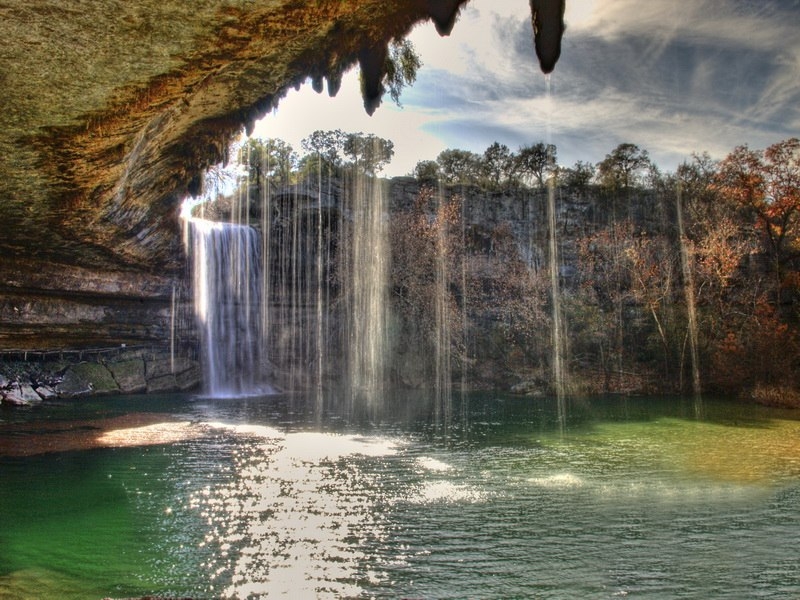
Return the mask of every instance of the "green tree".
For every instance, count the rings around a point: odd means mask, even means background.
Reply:
[[[290,144],[282,140],[270,138],[269,139],[249,138],[245,144],[239,149],[239,163],[247,165],[249,184],[259,191],[263,190],[268,183],[276,186],[285,185],[291,182],[293,174],[298,164],[298,156]]]
[[[366,111],[371,115],[380,104],[383,94],[388,91],[393,101],[399,105],[399,99],[404,86],[413,84],[416,79],[417,72],[422,63],[412,43],[404,39],[393,41],[387,46],[364,47],[359,54],[360,74],[360,85]]]
[[[440,174],[439,164],[436,161],[428,160],[420,161],[415,165],[413,173],[414,177],[421,181],[428,182],[435,182],[439,180]]]
[[[568,188],[582,191],[587,189],[589,185],[595,177],[595,166],[591,163],[581,161],[577,161],[572,167],[568,168],[558,169],[557,176],[560,184]]]
[[[359,132],[345,135],[343,150],[344,154],[351,159],[351,165],[366,173],[374,175],[390,162],[394,154],[393,142],[372,134],[364,134]]]
[[[449,184],[462,183],[473,183],[477,181],[478,169],[481,161],[479,156],[472,152],[456,149],[448,149],[441,152],[438,156],[436,160],[439,166],[441,175],[444,182]]]
[[[316,130],[301,141],[301,146],[307,154],[300,161],[299,169],[304,176],[319,175],[326,175],[331,176],[337,174],[342,164],[342,152],[347,135],[337,128],[336,130]]]
[[[597,171],[601,184],[610,189],[617,190],[626,190],[639,184],[644,173],[650,169],[651,165],[648,152],[631,143],[623,143],[619,145],[598,164]]]
[[[400,107],[400,96],[404,87],[412,85],[416,81],[417,73],[422,63],[413,45],[408,39],[394,41],[390,44],[386,61],[386,72],[384,78],[384,84],[394,102]]]
[[[514,155],[506,145],[494,142],[485,150],[481,162],[481,172],[488,185],[493,188],[498,188],[510,179],[514,171]]]
[[[556,167],[556,145],[540,142],[532,145],[521,146],[516,155],[517,170],[522,177],[526,179],[529,184],[535,182],[540,187],[544,187],[545,183],[546,175],[555,171]]]

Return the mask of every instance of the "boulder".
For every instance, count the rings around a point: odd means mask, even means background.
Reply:
[[[145,362],[146,392],[188,391],[199,386],[202,376],[201,370],[198,362],[184,357],[176,357],[174,361],[166,354],[158,354]]]
[[[36,393],[40,396],[42,400],[50,400],[58,397],[57,393],[51,386],[47,385],[40,385],[35,388]]]
[[[198,388],[202,382],[202,372],[199,364],[193,361],[187,367],[187,368],[179,373],[177,373],[175,377],[177,388],[182,391],[189,391]]]
[[[147,382],[145,376],[145,362],[140,358],[129,359],[110,363],[107,366],[118,386],[120,391],[124,393],[137,393],[144,392],[147,387]]]
[[[19,406],[27,406],[39,403],[43,400],[36,392],[30,384],[22,383],[13,383],[3,394],[3,401],[6,403]]]
[[[182,359],[176,359],[174,367],[168,354],[158,354],[145,361],[145,376],[148,381],[168,375],[171,375],[180,370],[178,367],[182,363]]]
[[[55,389],[59,396],[69,398],[95,394],[119,393],[120,389],[112,374],[104,365],[97,363],[83,362],[69,367],[64,374],[63,380],[57,385]]]
[[[147,393],[171,392],[177,390],[178,386],[175,375],[171,373],[151,379],[148,379],[146,389]]]

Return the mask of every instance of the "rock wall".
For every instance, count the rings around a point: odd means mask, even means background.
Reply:
[[[174,278],[131,271],[107,271],[74,265],[49,262],[41,263],[30,260],[0,262],[0,350],[16,350],[69,349],[141,344],[167,344],[175,331],[189,344],[193,336],[190,312],[191,299],[184,278]]]
[[[201,383],[200,365],[195,359],[184,357],[175,357],[165,348],[134,348],[120,347],[98,351],[6,353],[0,363],[0,403],[18,406],[31,406],[47,400],[62,398],[70,399],[96,395],[172,392],[195,390]]]
[[[437,193],[448,199],[458,196],[462,200],[464,224],[475,238],[473,242],[480,243],[481,236],[488,251],[491,244],[491,232],[500,226],[507,227],[525,261],[535,268],[544,267],[548,232],[547,215],[548,191],[544,189],[489,190],[474,186],[456,186],[437,187]],[[675,219],[650,190],[632,190],[622,206],[609,200],[607,192],[596,186],[588,186],[584,189],[558,188],[554,189],[558,246],[563,271],[570,272],[576,260],[576,241],[614,219],[629,219],[644,230],[659,230]],[[422,189],[431,185],[411,177],[399,177],[391,180],[388,185],[390,211],[396,213],[410,208]]]
[[[456,200],[455,231],[448,231],[446,267],[450,330],[442,334],[451,339],[452,380],[459,383],[462,371],[469,370],[468,386],[507,388],[520,382],[525,390],[548,388],[551,350],[547,207],[550,191],[543,189],[489,190],[474,186],[435,186],[408,176],[383,181],[388,202],[392,276],[387,329],[390,333],[389,379],[401,388],[430,386],[435,369],[437,311],[435,286],[437,262],[436,233],[416,220],[420,199],[424,199],[422,220],[431,225],[437,220],[437,206]],[[349,337],[347,315],[348,243],[346,222],[352,218],[347,197],[350,182],[336,180],[324,182],[322,194],[313,181],[275,190],[265,208],[261,195],[253,192],[247,208],[229,200],[203,206],[204,215],[225,221],[246,211],[252,224],[271,223],[272,289],[268,353],[279,385],[288,389],[313,388],[317,372],[326,386],[342,383],[342,374],[346,373]],[[628,219],[643,231],[658,232],[669,226],[671,217],[653,192],[634,190],[615,200],[600,188],[554,189],[561,286],[575,291],[579,283],[578,245],[581,240],[615,219]],[[323,282],[328,287],[316,296],[317,243],[319,215],[323,214]],[[325,330],[323,351],[317,352],[317,299],[324,298]],[[268,207],[272,214],[266,219],[261,211]]]
[[[0,58],[0,157],[0,248],[11,257],[17,255],[72,264],[176,270],[182,265],[176,207],[183,197],[200,190],[204,168],[225,158],[230,139],[276,105],[289,89],[307,79],[328,80],[330,92],[335,92],[342,72],[380,49],[431,14],[427,0],[322,2],[211,0],[200,4],[169,0],[111,4],[102,0],[88,0],[75,7],[53,0],[11,0],[0,7],[0,37],[8,42]],[[454,13],[461,2],[442,2]]]

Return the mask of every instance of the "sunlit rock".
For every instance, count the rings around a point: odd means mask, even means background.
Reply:
[[[36,392],[30,384],[22,383],[13,383],[6,391],[2,392],[2,397],[4,402],[12,405],[23,406],[31,405],[41,402],[42,398]]]
[[[113,393],[121,391],[110,371],[104,366],[98,363],[84,362],[69,367],[64,374],[63,380],[54,388],[61,397],[76,397],[88,395],[95,393]]]
[[[35,387],[35,392],[39,395],[42,400],[51,400],[57,398],[58,394],[51,386],[47,385],[39,385]]]

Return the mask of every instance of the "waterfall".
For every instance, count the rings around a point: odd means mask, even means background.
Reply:
[[[452,363],[451,354],[452,334],[450,326],[451,318],[450,312],[449,285],[450,277],[448,261],[448,246],[449,224],[444,214],[443,206],[444,200],[443,190],[440,188],[438,196],[439,205],[437,213],[438,226],[436,230],[435,291],[434,319],[435,323],[434,346],[435,380],[435,413],[437,424],[442,423],[446,434],[452,410]]]
[[[374,410],[382,397],[385,377],[385,357],[387,349],[387,312],[389,250],[386,217],[386,200],[382,184],[379,179],[357,174],[348,199],[348,211],[350,216],[348,238],[350,249],[345,258],[347,262],[345,270],[347,283],[349,289],[347,322],[345,334],[347,339],[350,398],[351,405],[357,403]]]
[[[262,278],[260,234],[253,228],[245,225],[207,221],[193,218],[188,220],[193,266],[193,282],[195,314],[199,330],[206,392],[213,397],[236,396],[268,392],[263,380],[261,352],[263,345],[260,314]]]
[[[699,417],[702,410],[702,390],[699,364],[697,315],[693,273],[690,265],[683,219],[682,192],[682,186],[678,182],[676,197],[677,225],[678,224],[680,256],[684,287],[685,299],[687,307],[687,329],[691,360],[692,374],[692,386],[695,405],[695,409]]]
[[[552,325],[552,362],[553,380],[557,401],[559,423],[563,430],[566,417],[565,394],[565,340],[561,302],[561,294],[559,278],[559,260],[558,255],[556,210],[555,199],[555,185],[552,177],[548,182],[548,199],[547,206],[549,237],[549,262],[551,293]]]
[[[566,375],[565,356],[566,330],[564,326],[562,314],[557,231],[555,177],[549,177],[547,184],[547,210],[549,237],[549,261],[552,313],[552,362],[553,380],[557,401],[559,424],[563,432],[566,421]],[[547,110],[547,145],[551,145],[551,137],[552,90],[550,73],[545,75],[545,90]]]

